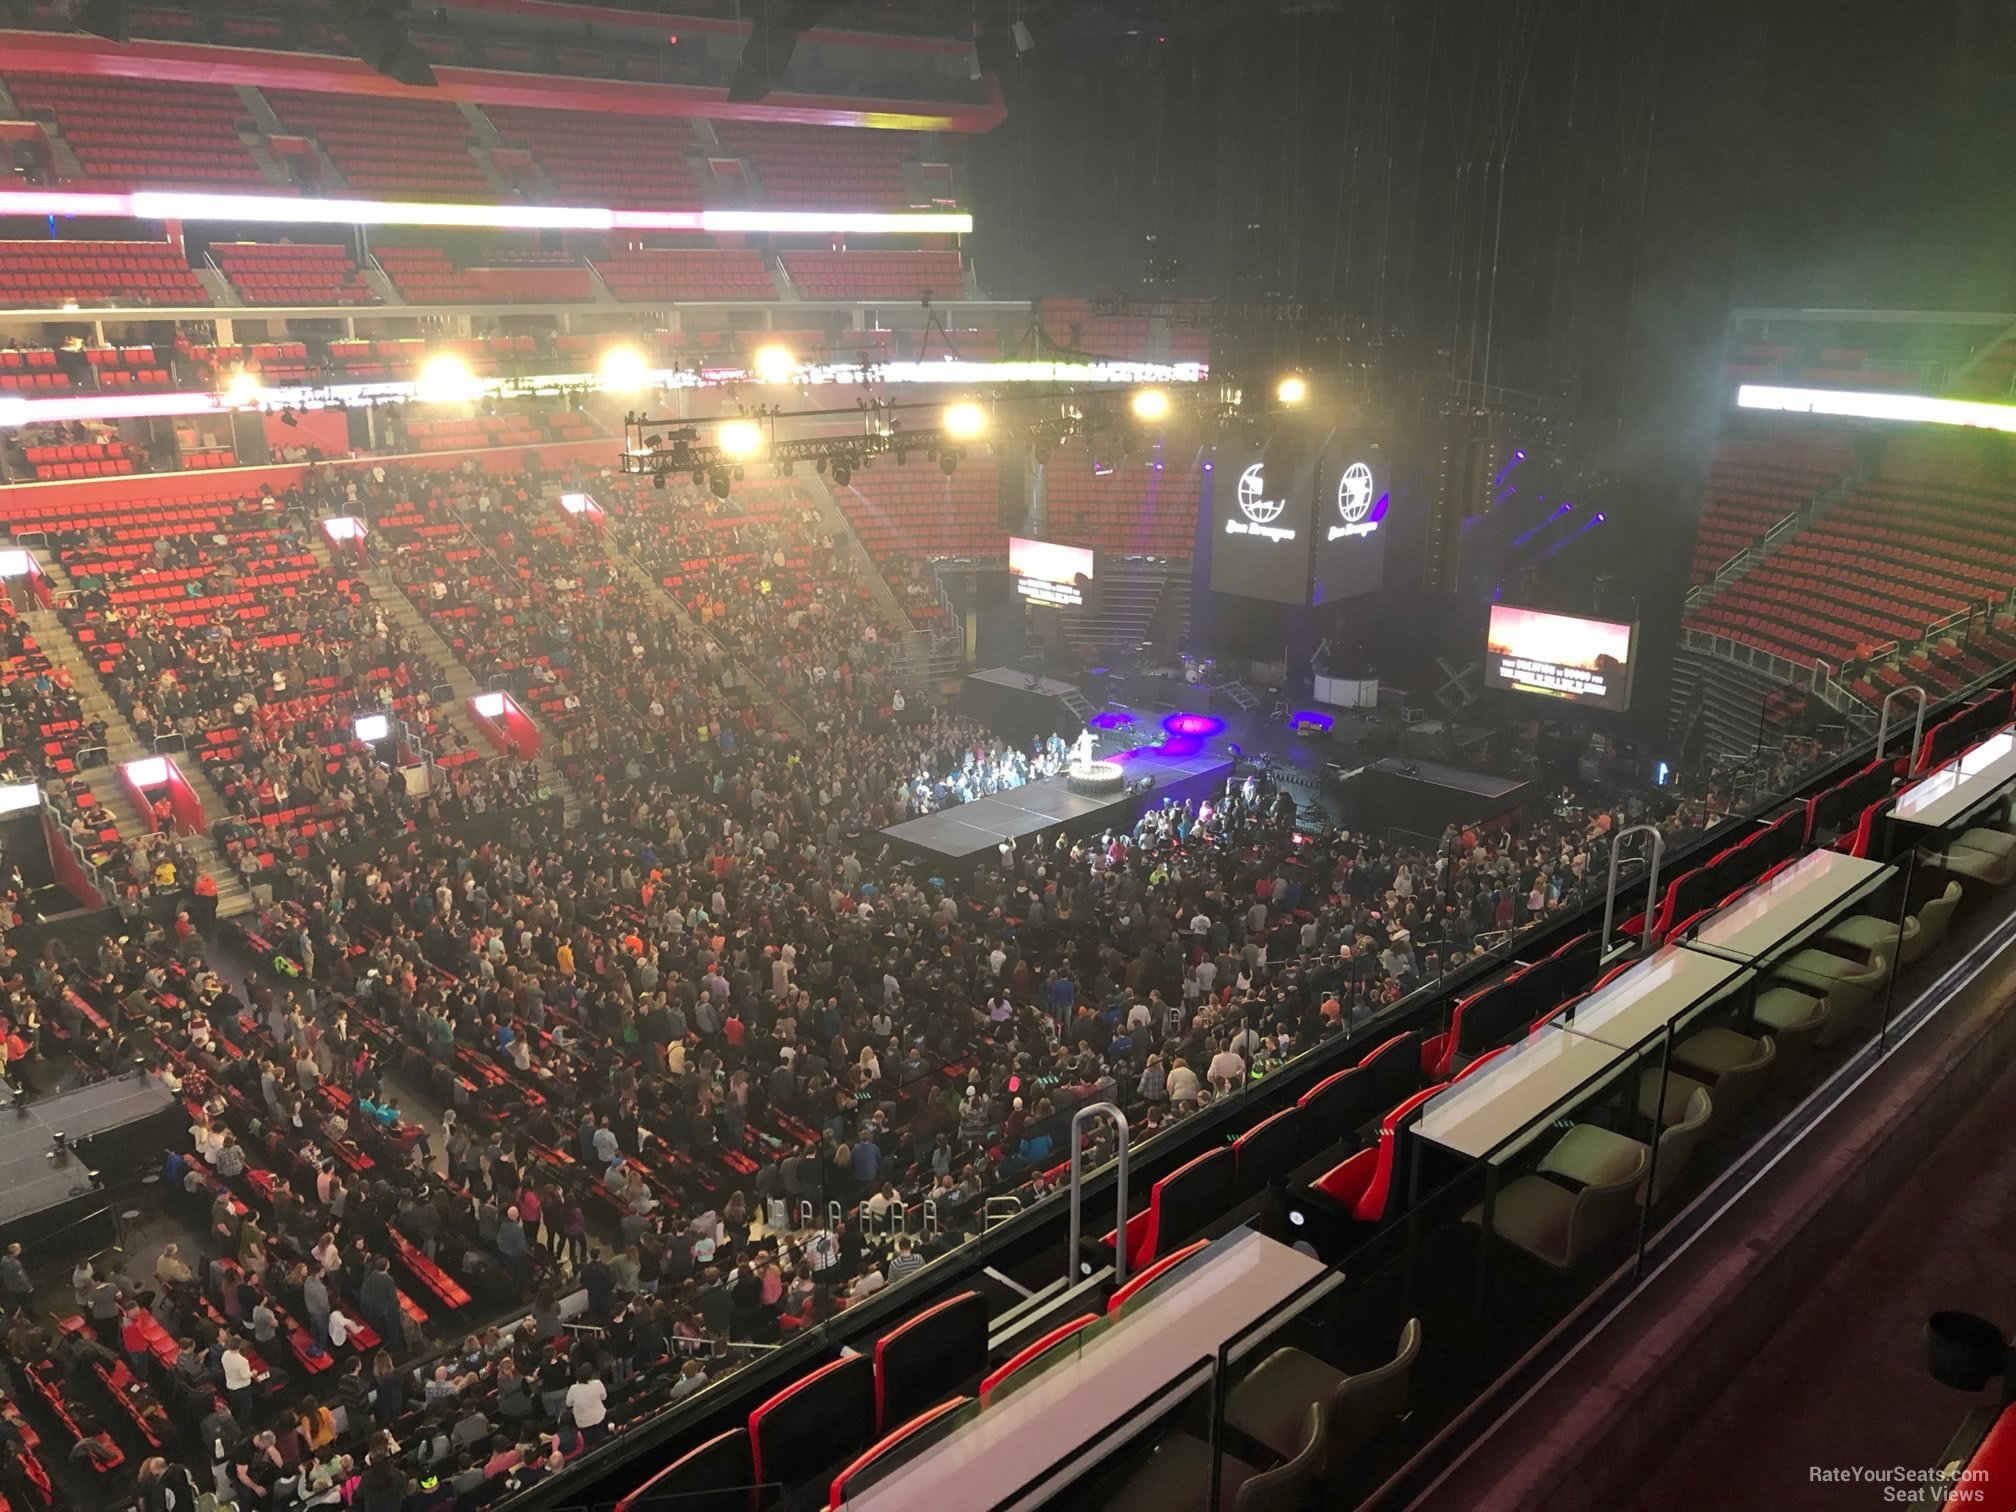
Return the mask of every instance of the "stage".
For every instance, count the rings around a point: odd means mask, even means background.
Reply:
[[[109,1243],[114,1230],[104,1186],[123,1185],[140,1163],[157,1169],[164,1149],[172,1147],[181,1111],[172,1094],[154,1080],[122,1078],[81,1087],[17,1106],[13,1095],[0,1088],[0,1235],[21,1240],[31,1253],[37,1243],[88,1220],[97,1223],[93,1243]],[[58,1133],[69,1147],[66,1155],[56,1151]]]
[[[962,702],[965,712],[1018,745],[1055,735],[1071,740],[1093,711],[1074,684],[1009,668],[997,668],[968,674],[963,683]]]
[[[1353,829],[1379,830],[1397,828],[1436,838],[1446,825],[1482,823],[1512,815],[1527,799],[1532,785],[1526,781],[1445,766],[1434,762],[1387,757],[1364,768],[1345,783],[1343,803],[1346,824]]]
[[[1152,776],[1154,787],[1145,793],[1124,791],[1099,798],[1070,793],[1067,778],[1061,775],[892,826],[881,832],[901,853],[947,868],[960,868],[978,862],[999,862],[994,849],[1011,837],[1020,844],[1061,831],[1074,837],[1113,828],[1130,828],[1141,812],[1168,799],[1196,799],[1221,793],[1233,766],[1229,758],[1205,753],[1172,756],[1152,746],[1106,758],[1120,762],[1130,786]]]

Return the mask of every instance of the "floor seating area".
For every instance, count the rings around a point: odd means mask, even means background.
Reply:
[[[920,155],[919,138],[911,132],[869,129],[836,130],[769,122],[721,121],[715,127],[723,147],[751,162],[767,207],[788,209],[827,205],[880,210],[902,208],[912,201],[905,182],[904,164]]]
[[[260,193],[281,192],[266,177],[239,138],[236,124],[248,111],[230,87],[145,80],[8,74],[5,85],[24,111],[55,123],[85,171],[87,188],[205,189]]]
[[[494,190],[471,151],[471,125],[452,102],[351,96],[267,89],[264,94],[279,117],[288,125],[312,134],[352,189],[390,198],[480,200],[494,197]]]
[[[956,472],[946,475],[936,461],[916,453],[901,467],[887,457],[871,471],[856,473],[849,484],[831,490],[863,543],[878,564],[901,559],[946,556],[1000,558],[1006,555],[1008,533],[1000,524],[997,467],[990,447],[974,446],[961,458]]]
[[[367,305],[379,303],[378,296],[365,285],[347,248],[337,244],[312,244],[212,243],[209,255],[245,302],[254,305]]]
[[[527,150],[551,184],[559,203],[676,210],[700,208],[702,199],[690,160],[702,147],[687,119],[628,115],[618,118],[589,112],[495,105],[485,111],[507,144]]]
[[[125,305],[208,306],[212,301],[181,253],[165,241],[0,241],[0,306],[19,308],[55,308],[71,302],[81,306]]]
[[[1698,527],[1690,582],[1711,582],[1717,569],[1743,549],[1761,542],[1765,534],[1782,520],[1811,501],[1814,495],[1853,463],[1847,446],[1818,444],[1790,447],[1724,440],[1715,450]]]
[[[660,300],[772,300],[777,292],[763,255],[747,249],[642,248],[613,250],[592,262],[613,296],[622,301]]]
[[[956,299],[964,296],[964,280],[958,252],[854,252],[786,251],[780,255],[786,272],[801,295],[808,299],[881,299],[914,302],[928,294],[938,300]]]
[[[1076,441],[1055,449],[1043,469],[1051,535],[1057,539],[1124,554],[1187,557],[1193,554],[1204,474],[1193,449],[1180,456],[1135,455],[1123,466],[1116,446],[1109,455],[1098,454]]]

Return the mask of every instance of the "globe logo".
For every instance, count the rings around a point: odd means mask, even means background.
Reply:
[[[1364,519],[1370,510],[1374,496],[1374,480],[1370,468],[1362,463],[1354,463],[1345,470],[1340,481],[1337,501],[1340,514],[1347,525],[1355,525]]]
[[[1247,519],[1257,525],[1269,524],[1279,517],[1285,506],[1285,499],[1269,499],[1265,497],[1264,464],[1256,463],[1247,468],[1238,479],[1236,495],[1238,506]]]

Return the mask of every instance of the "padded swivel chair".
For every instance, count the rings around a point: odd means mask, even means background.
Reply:
[[[1756,1039],[1730,1030],[1705,1030],[1674,1047],[1671,1065],[1662,1085],[1658,1068],[1649,1068],[1641,1074],[1638,1103],[1639,1116],[1654,1121],[1654,1101],[1658,1102],[1656,1123],[1664,1130],[1685,1124],[1693,1091],[1706,1089],[1712,1096],[1713,1113],[1704,1140],[1731,1122],[1755,1098],[1772,1076],[1777,1056],[1776,1041],[1768,1035]]]
[[[1826,951],[1811,948],[1799,951],[1772,971],[1771,979],[1826,996],[1830,1016],[1819,1043],[1824,1046],[1849,1034],[1874,1004],[1889,971],[1888,957],[1880,953],[1872,956],[1866,965],[1860,965]]]
[[[1585,1123],[1570,1128],[1533,1173],[1518,1177],[1492,1203],[1491,1232],[1556,1271],[1570,1271],[1623,1235],[1634,1220],[1637,1189],[1648,1172],[1650,1150],[1643,1144]],[[1480,1203],[1465,1213],[1463,1222],[1482,1227],[1485,1221],[1485,1204]]]
[[[1923,957],[1943,939],[1962,893],[1959,882],[1949,882],[1943,891],[1921,904],[1917,913],[1907,914],[1900,925],[1877,915],[1856,914],[1838,923],[1825,935],[1826,940],[1871,954],[1900,951],[1900,964],[1908,965]]]
[[[1299,1445],[1307,1413],[1313,1405],[1325,1408],[1327,1429],[1318,1475],[1331,1480],[1343,1474],[1359,1451],[1387,1425],[1407,1412],[1410,1374],[1420,1350],[1422,1331],[1419,1319],[1410,1319],[1403,1329],[1393,1358],[1372,1369],[1352,1375],[1292,1346],[1277,1349],[1230,1391],[1226,1403],[1226,1423],[1283,1458],[1291,1458]]]
[[[1295,1453],[1282,1464],[1262,1471],[1229,1453],[1222,1453],[1218,1504],[1223,1512],[1299,1512],[1317,1471],[1326,1433],[1322,1406],[1311,1405],[1303,1419]],[[1201,1512],[1210,1506],[1210,1445],[1205,1441],[1180,1432],[1158,1444],[1148,1459],[1105,1504],[1107,1512]]]

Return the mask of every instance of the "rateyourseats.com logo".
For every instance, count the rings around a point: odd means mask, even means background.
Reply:
[[[1254,463],[1244,470],[1237,482],[1235,500],[1245,522],[1227,518],[1226,534],[1255,536],[1274,541],[1294,540],[1297,531],[1273,524],[1282,514],[1286,505],[1285,497],[1268,497],[1263,463]]]
[[[1985,1469],[1969,1469],[1959,1465],[1933,1468],[1917,1466],[1816,1466],[1809,1466],[1809,1483],[1865,1487],[1879,1493],[1878,1504],[1903,1505],[1916,1501],[1929,1489],[1945,1493],[1936,1505],[1952,1508],[1986,1503],[1988,1475]]]

